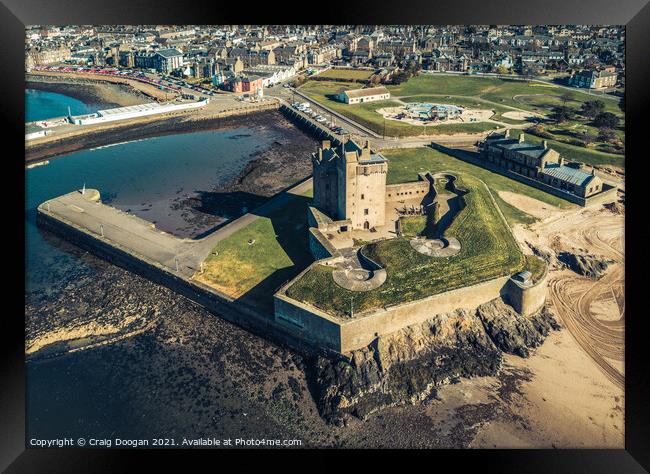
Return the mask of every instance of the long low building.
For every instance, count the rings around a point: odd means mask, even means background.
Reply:
[[[162,105],[155,102],[116,108],[103,110],[99,110],[97,113],[79,116],[70,116],[70,122],[76,125],[90,125],[94,124],[134,118],[191,109],[200,108],[208,104],[209,99],[205,99],[197,102],[177,104],[166,104]]]
[[[540,144],[533,144],[525,141],[524,134],[520,133],[518,138],[511,138],[507,129],[504,133],[491,133],[480,145],[483,156],[488,162],[513,172],[542,182],[559,190],[570,193],[582,198],[586,198],[603,191],[603,182],[595,173],[593,169],[589,172],[585,171],[580,163],[564,163],[563,157],[556,151],[548,147],[546,139]]]
[[[388,89],[382,85],[378,87],[366,88],[360,89],[346,90],[339,92],[336,96],[338,100],[347,104],[355,104],[375,101],[386,100],[390,98],[390,93]]]

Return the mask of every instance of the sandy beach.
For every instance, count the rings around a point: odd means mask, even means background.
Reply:
[[[126,106],[142,103],[150,100],[148,96],[138,91],[131,87],[124,85],[77,80],[73,79],[31,75],[27,74],[25,88],[63,94],[79,100],[87,104],[92,104],[102,106],[108,108]]]

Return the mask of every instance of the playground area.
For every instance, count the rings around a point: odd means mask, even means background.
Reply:
[[[409,103],[402,105],[377,109],[377,113],[383,116],[385,119],[392,120],[411,125],[418,125],[433,126],[443,124],[475,123],[488,121],[494,114],[493,110],[477,109],[473,109],[447,104],[421,103]]]

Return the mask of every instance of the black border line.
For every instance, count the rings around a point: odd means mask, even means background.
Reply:
[[[649,105],[647,84],[650,77],[650,4],[645,0],[592,0],[587,4],[579,0],[517,1],[444,0],[435,2],[423,0],[382,0],[378,2],[325,2],[318,4],[321,11],[310,10],[309,5],[294,0],[254,5],[201,1],[186,5],[168,0],[145,0],[138,3],[122,0],[4,0],[0,7],[0,47],[2,63],[0,111],[3,121],[4,149],[3,188],[7,197],[3,211],[15,220],[15,225],[5,225],[5,287],[11,304],[3,306],[2,352],[0,394],[0,467],[8,472],[109,472],[151,469],[150,450],[25,450],[24,321],[20,316],[24,307],[24,283],[16,275],[16,268],[24,267],[24,216],[22,206],[15,203],[16,196],[24,200],[24,162],[19,158],[24,151],[24,24],[325,24],[329,23],[390,24],[621,24],[627,25],[626,82],[626,193],[633,199],[626,199],[626,254],[634,257],[626,262],[626,450],[465,450],[461,452],[433,450],[415,453],[432,457],[432,468],[443,467],[443,460],[453,462],[454,470],[473,466],[483,471],[520,472],[646,472],[650,463],[650,419],[647,406],[650,401],[646,320],[642,271],[650,264],[647,252],[641,250],[650,236],[645,225],[645,203],[640,191],[647,169],[648,156],[643,119]],[[208,458],[227,456],[227,451],[157,451],[156,461],[169,470],[174,463],[187,461],[190,456]],[[238,469],[245,469],[249,456],[237,456]],[[6,261],[6,253],[16,258],[15,266]]]

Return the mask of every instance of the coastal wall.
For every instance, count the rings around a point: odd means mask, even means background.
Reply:
[[[341,352],[346,352],[362,348],[371,343],[376,337],[395,332],[408,326],[422,322],[436,314],[447,313],[459,308],[473,309],[505,294],[505,287],[510,277],[505,276],[474,285],[446,292],[415,301],[355,316],[355,318],[341,323]]]
[[[69,241],[101,258],[144,277],[158,284],[165,286],[200,305],[215,314],[262,337],[287,345],[300,352],[307,354],[317,354],[329,356],[338,355],[337,349],[329,349],[336,346],[337,335],[333,335],[333,329],[326,330],[327,325],[315,319],[312,324],[305,324],[305,331],[296,331],[293,325],[278,320],[274,314],[264,312],[239,300],[234,300],[228,296],[201,283],[176,273],[161,265],[101,237],[58,216],[51,215],[39,205],[37,218],[39,226],[59,235]],[[304,335],[323,332],[323,340],[310,340]]]
[[[338,353],[342,352],[341,331],[341,326],[339,322],[325,313],[317,309],[291,299],[283,295],[279,294],[274,296],[274,307],[275,319],[279,325],[284,325],[304,341],[309,344],[322,347]]]
[[[146,104],[139,106],[124,107],[100,111],[96,114],[92,114],[84,116],[74,117],[72,118],[74,125],[90,125],[136,118],[167,113],[190,110],[201,108],[207,105],[209,100],[205,98],[204,100],[190,103],[158,105],[158,103]],[[117,113],[110,113],[117,111]]]
[[[545,303],[547,294],[548,272],[548,267],[546,267],[544,274],[537,282],[530,286],[524,286],[518,282],[512,279],[509,280],[506,286],[504,299],[519,313],[525,316],[528,316],[538,311]]]
[[[291,285],[290,281],[274,295],[274,302],[276,318],[290,320],[302,338],[324,346],[329,349],[344,354],[367,346],[377,337],[390,334],[411,325],[420,323],[437,314],[447,313],[462,308],[470,310],[497,298],[502,298],[513,306],[520,314],[527,316],[541,309],[546,299],[547,283],[547,273],[534,285],[525,288],[516,285],[508,275],[469,286],[449,291],[418,300],[368,312],[357,314],[352,318],[335,317],[309,304],[301,302],[286,296],[286,289]]]
[[[324,140],[330,140],[333,146],[340,146],[340,137],[336,135],[328,128],[315,121],[309,116],[283,103],[279,108],[282,113],[302,130],[319,139]]]

